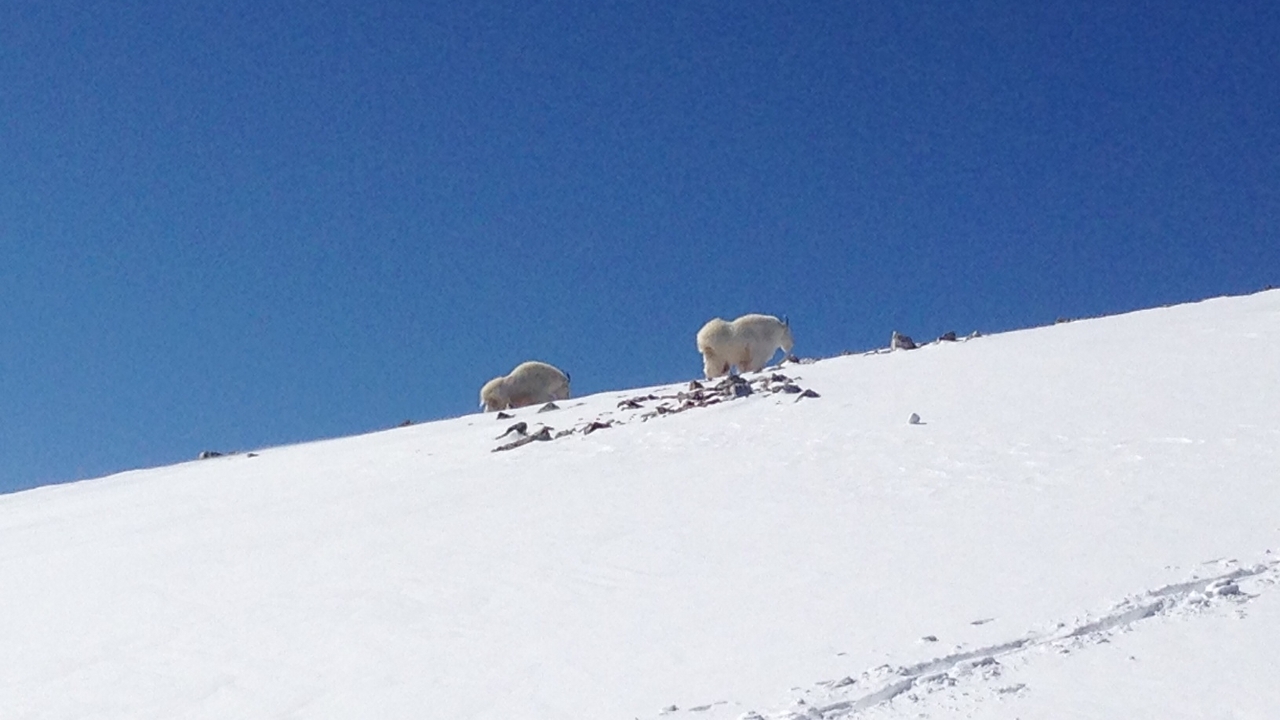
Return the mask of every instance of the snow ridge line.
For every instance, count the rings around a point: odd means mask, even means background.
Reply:
[[[1071,627],[1064,623],[1052,632],[1030,634],[1024,638],[957,653],[909,666],[894,668],[883,666],[863,673],[858,679],[848,678],[820,684],[838,692],[851,692],[880,680],[881,686],[857,696],[823,704],[809,704],[799,698],[789,710],[769,715],[749,712],[741,716],[741,720],[831,720],[850,717],[864,710],[889,703],[896,698],[914,690],[926,693],[954,685],[962,678],[979,675],[990,679],[1000,674],[999,658],[1026,652],[1039,647],[1070,643],[1064,652],[1080,645],[1101,642],[1111,632],[1126,629],[1146,619],[1168,614],[1181,607],[1197,609],[1223,601],[1244,603],[1258,596],[1241,591],[1237,581],[1271,575],[1270,585],[1280,580],[1280,560],[1236,569],[1220,575],[1169,585],[1121,602],[1109,613],[1095,620]],[[892,679],[883,681],[887,673]]]

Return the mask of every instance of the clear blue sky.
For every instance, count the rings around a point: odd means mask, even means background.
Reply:
[[[0,491],[191,459],[203,449],[238,450],[355,433],[475,411],[479,385],[526,359],[543,359],[571,371],[575,394],[692,378],[701,371],[692,336],[707,318],[757,312],[790,315],[800,355],[819,356],[886,345],[892,329],[925,339],[947,331],[994,331],[1280,285],[1280,6],[1273,2],[710,2],[238,2],[13,0],[0,5]]]

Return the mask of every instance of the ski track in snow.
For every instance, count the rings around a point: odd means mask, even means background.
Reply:
[[[737,720],[835,720],[857,716],[865,711],[885,707],[901,696],[912,695],[914,699],[963,683],[986,682],[993,696],[1022,692],[1027,687],[1020,683],[1005,687],[994,686],[1001,673],[1001,659],[1008,660],[1041,648],[1068,654],[1107,641],[1112,634],[1133,630],[1141,622],[1157,617],[1191,615],[1227,605],[1241,605],[1258,596],[1265,589],[1280,583],[1280,560],[1272,560],[1208,577],[1168,585],[1124,600],[1104,614],[1076,623],[1058,623],[1052,630],[1031,632],[1026,636],[906,666],[895,667],[884,665],[863,672],[860,676],[817,682],[814,689],[806,689],[785,708],[765,712],[737,709]],[[661,718],[698,717],[715,708],[736,705],[725,700],[681,709],[671,706],[661,711]]]

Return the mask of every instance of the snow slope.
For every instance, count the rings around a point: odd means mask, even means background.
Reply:
[[[797,718],[886,717],[1077,718],[1280,717],[1280,556],[1280,293],[1274,291],[880,354],[842,357],[780,370],[820,397],[762,393],[643,421],[661,400],[619,409],[627,397],[673,394],[684,385],[596,395],[502,421],[481,414],[361,436],[235,455],[0,496],[0,718]],[[515,421],[563,430],[610,418],[614,426],[493,453]]]

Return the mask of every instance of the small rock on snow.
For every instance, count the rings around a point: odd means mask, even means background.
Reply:
[[[508,427],[507,430],[495,439],[499,439],[508,435],[514,432],[519,435],[524,435],[527,430],[527,423],[522,421]]]

